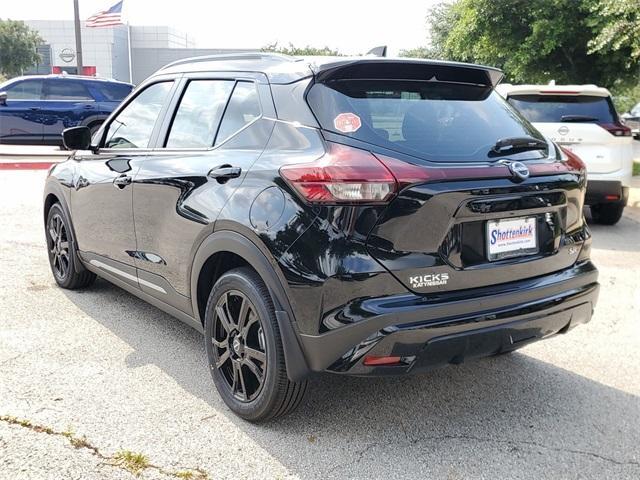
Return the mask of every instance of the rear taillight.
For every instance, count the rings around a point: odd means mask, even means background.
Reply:
[[[309,163],[291,164],[281,167],[280,174],[306,202],[321,204],[386,204],[402,189],[413,184],[436,181],[448,181],[499,178],[509,178],[513,176],[506,164],[498,163],[487,165],[463,166],[453,166],[442,168],[420,166],[398,159],[337,143],[327,142],[327,151],[321,158]],[[532,176],[540,176],[571,172],[584,172],[585,166],[577,156],[568,150],[563,150],[566,154],[561,162],[546,162],[527,165]]]
[[[335,143],[328,143],[327,153],[312,163],[285,165],[280,170],[281,176],[306,200],[313,203],[326,203],[330,204],[341,203],[383,203],[389,200],[395,193],[397,189],[396,180],[389,170],[370,152]]]
[[[600,123],[599,125],[613,135],[619,137],[630,137],[632,134],[631,129],[628,127],[619,123]]]

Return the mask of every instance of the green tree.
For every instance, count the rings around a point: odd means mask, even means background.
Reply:
[[[9,77],[21,74],[23,70],[30,68],[38,62],[40,58],[36,50],[37,46],[43,42],[37,32],[33,31],[23,21],[4,20],[0,19],[0,74]]]
[[[590,52],[617,52],[621,50],[630,50],[630,61],[640,61],[640,2],[636,0],[599,0],[592,3],[591,10],[594,18],[592,24],[599,32],[594,39],[589,42]]]
[[[449,32],[453,27],[457,21],[458,11],[452,8],[452,4],[447,2],[442,2],[429,9],[427,17],[428,31],[428,40],[429,46],[424,46],[400,51],[399,56],[402,57],[421,58],[440,59],[444,60],[449,59],[449,52],[445,51],[445,45]]]
[[[264,46],[260,51],[278,53],[295,56],[339,56],[343,55],[338,51],[327,46],[321,47],[323,48],[313,47],[308,45],[304,47],[297,47],[290,43],[288,47],[280,47],[277,42]]]
[[[600,30],[594,19],[598,14],[594,6],[597,2],[609,0],[503,0],[499,2],[492,0],[458,0],[454,3],[438,5],[428,20],[433,52],[440,52],[440,58],[479,63],[495,66],[503,69],[509,81],[520,83],[545,83],[553,79],[560,83],[594,83],[610,87],[624,82],[635,76],[638,62],[630,60],[630,47],[622,46],[616,51],[596,51],[588,46]]]

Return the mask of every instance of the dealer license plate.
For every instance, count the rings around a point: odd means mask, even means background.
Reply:
[[[534,254],[538,252],[537,231],[537,223],[535,217],[527,217],[525,218],[504,219],[493,221],[487,221],[487,245],[488,259],[491,261],[518,256]]]

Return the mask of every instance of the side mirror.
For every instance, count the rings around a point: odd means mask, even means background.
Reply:
[[[7,92],[3,91],[1,92],[0,93],[0,105],[5,106],[6,106],[6,103],[8,95]]]
[[[91,133],[89,127],[85,126],[75,126],[77,127],[66,128],[62,133],[64,147],[68,150],[89,150],[91,146]]]

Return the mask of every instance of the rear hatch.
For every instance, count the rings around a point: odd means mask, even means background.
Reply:
[[[318,77],[307,93],[307,100],[319,122],[329,146],[339,144],[342,166],[348,165],[349,148],[361,161],[363,151],[384,165],[395,181],[395,190],[367,214],[374,219],[366,241],[368,252],[409,289],[418,293],[431,293],[483,287],[541,275],[569,267],[576,261],[583,240],[582,215],[585,176],[582,163],[572,155],[566,156],[544,137],[493,90],[495,77],[457,65],[404,64],[396,62],[394,66],[371,64],[344,67]],[[348,182],[349,172],[342,171],[342,182]],[[523,164],[529,176],[516,172]]]
[[[509,95],[508,102],[512,105],[547,137],[577,154],[585,163],[589,172],[599,174],[610,173],[620,170],[623,166],[624,144],[629,142],[627,129],[621,125],[611,99],[605,96],[568,91],[562,93],[552,90],[548,92],[542,91],[537,94]]]

